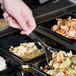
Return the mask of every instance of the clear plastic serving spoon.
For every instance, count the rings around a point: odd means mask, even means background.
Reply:
[[[43,42],[34,31],[29,35],[28,36],[35,41],[35,43],[39,44],[43,49],[45,52],[47,64],[49,65],[49,60],[53,59],[52,58],[52,53],[56,51],[57,51],[57,49],[50,47]]]

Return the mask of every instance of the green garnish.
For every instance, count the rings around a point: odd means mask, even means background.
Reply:
[[[66,54],[63,54],[63,57],[69,57],[64,55]]]

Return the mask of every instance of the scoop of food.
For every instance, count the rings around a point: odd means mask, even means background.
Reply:
[[[70,18],[65,19],[61,19],[59,18],[55,20],[58,20],[57,24],[55,24],[52,28],[53,31],[57,32],[57,33],[62,35],[68,38],[72,39],[76,39],[76,19],[74,18],[68,17]]]
[[[61,51],[57,52],[54,52],[52,55],[52,60],[50,60],[49,65],[53,67],[53,69],[49,69],[49,67],[47,64],[43,69],[42,65],[40,69],[47,73],[48,74],[54,76],[76,76],[76,55],[73,55],[72,52],[73,51],[71,51],[67,53],[64,51],[59,50]]]
[[[6,69],[7,67],[6,66],[6,62],[4,58],[0,56],[0,71],[2,71]]]
[[[9,51],[22,58],[34,58],[43,54],[44,54],[44,50],[42,49],[38,49],[34,42],[30,42],[28,43],[22,43],[18,46],[15,47],[13,46],[10,47]]]

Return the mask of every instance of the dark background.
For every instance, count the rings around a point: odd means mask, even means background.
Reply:
[[[74,3],[69,2],[69,0],[49,0],[46,2],[42,4],[40,4],[39,0],[22,0],[32,9],[34,17],[37,17],[38,15],[38,17],[42,15],[50,12],[56,10],[69,6],[73,4]],[[3,16],[3,14],[2,16],[3,12],[0,8],[0,18],[4,17]],[[58,1],[58,2],[57,3],[57,1]],[[54,3],[53,4],[53,2],[54,2]]]
[[[3,16],[3,14],[2,16],[3,12],[1,8],[0,9],[0,20]]]
[[[22,0],[31,8],[29,9],[33,9],[43,4],[40,4],[39,0]],[[4,17],[3,16],[3,14],[2,16],[3,12],[0,7],[0,18]],[[53,0],[48,0],[51,1]],[[47,3],[47,2],[46,1],[46,3]],[[45,4],[45,3],[44,2],[44,4]]]

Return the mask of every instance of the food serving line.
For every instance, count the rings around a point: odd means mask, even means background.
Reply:
[[[0,75],[11,76],[22,76],[24,73],[24,76],[50,76],[44,72],[40,70],[40,66],[42,66],[46,64],[45,58],[45,54],[43,54],[35,58],[31,59],[23,59],[14,54],[9,51],[9,48],[12,46],[17,46],[21,43],[28,42],[35,42],[27,36],[25,35],[20,35],[20,30],[14,29],[8,26],[8,24],[4,22],[3,18],[2,20],[5,26],[1,26],[0,31],[0,55],[6,60],[7,64],[8,65],[6,70],[0,72]],[[38,7],[34,9],[32,9],[34,13],[35,18],[37,22],[38,27],[37,27],[35,31],[37,34],[43,41],[44,42],[48,45],[54,48],[60,49],[66,51],[72,50],[75,55],[76,53],[76,40],[70,39],[67,38],[52,31],[51,29],[54,24],[56,24],[57,21],[55,19],[59,17],[62,18],[68,18],[70,16],[76,18],[76,4],[75,4],[71,2],[62,0],[63,1],[59,1],[61,2],[51,4],[50,2],[45,5]],[[39,45],[35,45],[39,48],[41,47]],[[61,7],[57,5],[62,5]],[[52,6],[53,8],[53,9],[51,8]],[[47,9],[48,7],[50,9]],[[39,11],[41,12],[36,12]],[[47,5],[47,8],[46,7]]]

